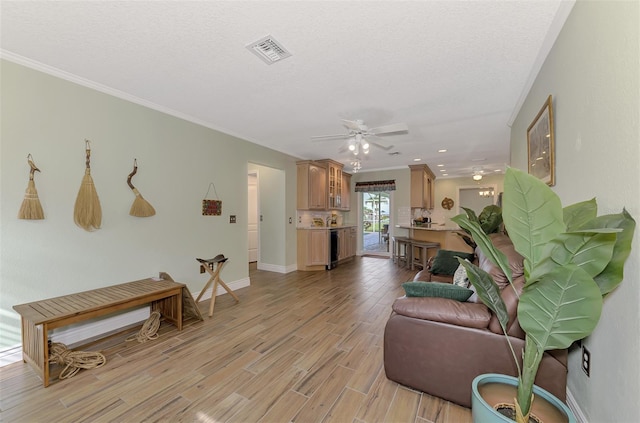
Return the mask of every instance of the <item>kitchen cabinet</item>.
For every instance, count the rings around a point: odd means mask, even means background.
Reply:
[[[354,227],[348,227],[346,228],[341,228],[339,231],[339,261],[346,259],[356,256],[357,229]]]
[[[349,228],[343,228],[338,230],[338,241],[339,249],[338,260],[343,260],[349,257]]]
[[[341,203],[340,210],[349,211],[350,209],[351,189],[350,191],[351,183],[351,175],[342,171],[341,199]]]
[[[325,210],[327,207],[327,169],[321,164],[310,161],[297,162],[297,209],[302,210]]]
[[[349,241],[348,245],[349,251],[349,256],[351,257],[356,255],[357,247],[357,229],[356,227],[352,227],[350,228],[349,229]]]
[[[426,164],[422,164],[420,165],[409,165],[411,171],[410,194],[410,202],[411,208],[433,209],[435,205],[435,181],[436,177]]]
[[[327,192],[326,191],[327,197],[326,203],[329,210],[337,210],[342,209],[342,190],[343,178],[342,174],[343,166],[341,163],[328,159],[324,159],[317,162],[325,164],[327,172],[327,178],[326,182]]]
[[[324,229],[299,229],[297,232],[297,252],[298,270],[323,270],[328,263],[328,230]]]
[[[356,253],[357,231],[356,227],[341,227],[337,228],[329,228],[307,229],[301,228],[297,230],[297,269],[303,271],[308,271],[325,270],[329,260],[329,234],[331,230],[336,230],[338,234],[338,260],[341,261],[354,257]]]

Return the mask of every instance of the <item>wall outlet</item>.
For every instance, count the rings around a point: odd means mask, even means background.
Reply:
[[[587,376],[588,377],[590,376],[591,360],[591,356],[589,351],[583,344],[582,348],[581,365],[582,369]]]
[[[230,223],[236,223],[236,215],[230,215]]]

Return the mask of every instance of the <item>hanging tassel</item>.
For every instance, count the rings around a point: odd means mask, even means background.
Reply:
[[[18,219],[39,220],[44,219],[44,213],[38,195],[34,180],[35,171],[40,172],[32,160],[31,153],[27,157],[30,168],[30,173],[28,185],[21,207],[18,214]]]
[[[135,199],[131,207],[129,214],[133,216],[140,217],[147,217],[152,216],[156,214],[156,212],[152,205],[146,200],[142,196],[139,192],[133,185],[131,181],[133,176],[137,173],[137,159],[134,159],[134,165],[133,172],[129,174],[127,179],[127,183],[135,195]]]
[[[86,146],[86,166],[85,173],[76,200],[74,210],[74,222],[79,226],[88,231],[92,231],[100,228],[101,224],[102,214],[100,202],[90,171],[90,144],[89,140],[85,140]]]

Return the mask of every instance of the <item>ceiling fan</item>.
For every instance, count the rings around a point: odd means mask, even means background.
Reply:
[[[347,149],[357,156],[361,152],[368,155],[370,145],[387,151],[393,148],[393,145],[385,146],[371,140],[385,135],[408,133],[408,126],[404,123],[396,123],[373,128],[369,128],[362,120],[351,120],[341,119],[342,123],[348,129],[347,133],[343,134],[312,136],[312,141],[348,140],[347,146],[340,151]]]

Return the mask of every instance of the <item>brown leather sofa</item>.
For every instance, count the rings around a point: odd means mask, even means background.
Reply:
[[[384,365],[387,378],[406,386],[466,407],[471,405],[471,381],[478,375],[486,373],[497,373],[517,376],[517,369],[498,321],[494,314],[482,303],[456,301],[451,299],[427,297],[401,297],[394,302],[391,315],[386,325],[384,335]],[[561,400],[566,402],[567,350],[559,350],[545,353],[539,368],[535,383],[553,394]],[[477,252],[479,266],[491,274],[502,289],[502,296],[509,313],[508,333],[515,351],[520,354],[524,347],[524,334],[517,321],[517,297],[501,270],[487,259],[478,248]],[[501,234],[494,234],[491,241],[508,257],[515,285],[520,292],[524,283],[522,258],[514,249],[508,237]]]

